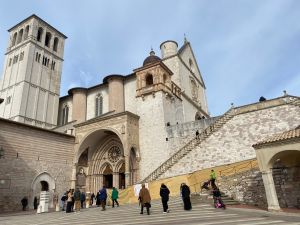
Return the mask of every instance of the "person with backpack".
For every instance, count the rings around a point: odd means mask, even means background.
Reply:
[[[81,205],[81,193],[79,189],[80,188],[77,188],[74,194],[75,208],[75,212],[76,212],[80,211]]]
[[[103,187],[99,192],[99,197],[100,203],[102,207],[102,210],[101,211],[107,210],[105,209],[107,197],[107,192],[105,186],[103,186]]]
[[[168,206],[169,196],[170,192],[166,185],[162,183],[160,189],[160,194],[162,202],[163,208],[163,213],[168,213],[169,211]]]
[[[65,192],[61,198],[62,211],[65,211],[65,204],[68,198],[67,196],[68,192]]]
[[[116,202],[118,208],[119,206],[119,204],[117,200],[118,198],[118,191],[114,186],[112,189],[112,198],[111,196],[112,200],[112,208],[114,208],[114,203]]]

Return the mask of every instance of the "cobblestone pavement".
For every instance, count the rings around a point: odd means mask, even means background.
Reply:
[[[113,208],[108,206],[106,211],[101,211],[100,208],[94,208],[84,209],[77,213],[54,212],[41,214],[19,215],[1,215],[0,220],[0,225],[48,225],[52,224],[59,225],[68,225],[66,224],[79,225],[114,224],[127,225],[150,224],[179,224],[186,225],[191,224],[196,225],[216,225],[220,224],[229,225],[266,225],[270,224],[275,225],[300,225],[300,214],[289,215],[282,213],[277,214],[259,210],[246,209],[238,209],[230,208],[225,210],[221,209],[216,209],[207,204],[201,204],[193,205],[193,209],[190,211],[184,211],[180,198],[176,198],[171,200],[169,204],[170,213],[164,214],[162,212],[162,207],[160,201],[154,201],[152,204],[151,215],[143,214],[144,215],[139,214],[140,210],[137,204],[124,205],[119,207]]]

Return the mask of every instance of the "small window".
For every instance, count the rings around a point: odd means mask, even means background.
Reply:
[[[69,109],[68,105],[66,105],[63,107],[62,116],[62,125],[67,124],[68,123],[68,119]]]
[[[46,35],[45,42],[45,46],[50,47],[51,35],[51,33],[47,32]]]
[[[96,100],[95,115],[96,117],[102,115],[103,113],[103,98],[101,94],[99,94],[96,96]]]
[[[14,56],[13,63],[13,64],[17,63],[18,59],[18,55],[16,56]]]
[[[52,61],[51,66],[51,70],[55,70],[55,61]]]
[[[9,61],[9,65],[7,66],[11,66],[12,62],[12,58],[10,58]]]
[[[43,33],[43,28],[40,27],[38,30],[37,37],[37,41],[40,42],[41,42],[41,40]]]
[[[154,85],[153,84],[153,76],[150,74],[149,73],[146,77],[146,86]]]
[[[38,57],[38,62],[40,62],[41,54],[39,54]]]
[[[56,36],[54,39],[53,49],[56,53],[57,52],[58,42],[59,40]]]
[[[49,63],[50,59],[47,59],[47,63],[46,66],[49,67]]]
[[[20,57],[20,61],[22,61],[24,57],[24,52],[25,51],[21,52]]]
[[[11,96],[8,96],[6,99],[6,104],[10,104],[11,102]]]

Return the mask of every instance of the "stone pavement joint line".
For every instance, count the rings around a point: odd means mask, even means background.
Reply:
[[[150,209],[151,215],[147,215],[146,210],[144,211],[144,215],[139,215],[140,207],[136,204],[124,205],[115,208],[107,207],[107,211],[103,211],[99,208],[84,209],[77,213],[66,214],[65,212],[57,212],[41,214],[10,216],[6,216],[0,217],[0,225],[66,225],[70,224],[75,225],[92,225],[105,224],[132,225],[147,224],[152,225],[159,224],[163,225],[164,224],[174,225],[178,224],[191,225],[269,225],[300,225],[300,222],[290,221],[270,215],[266,216],[253,212],[249,214],[249,212],[237,211],[233,209],[229,209],[225,210],[221,209],[216,209],[207,204],[201,204],[193,205],[193,209],[190,211],[184,211],[182,203],[180,198],[170,200],[169,209],[170,207],[170,213],[164,214],[162,212],[162,206],[159,200],[153,201],[151,211]]]

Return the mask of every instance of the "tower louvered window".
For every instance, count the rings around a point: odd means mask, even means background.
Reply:
[[[96,99],[95,115],[96,117],[102,115],[103,113],[103,98],[101,94],[99,94],[97,95],[95,101]]]

